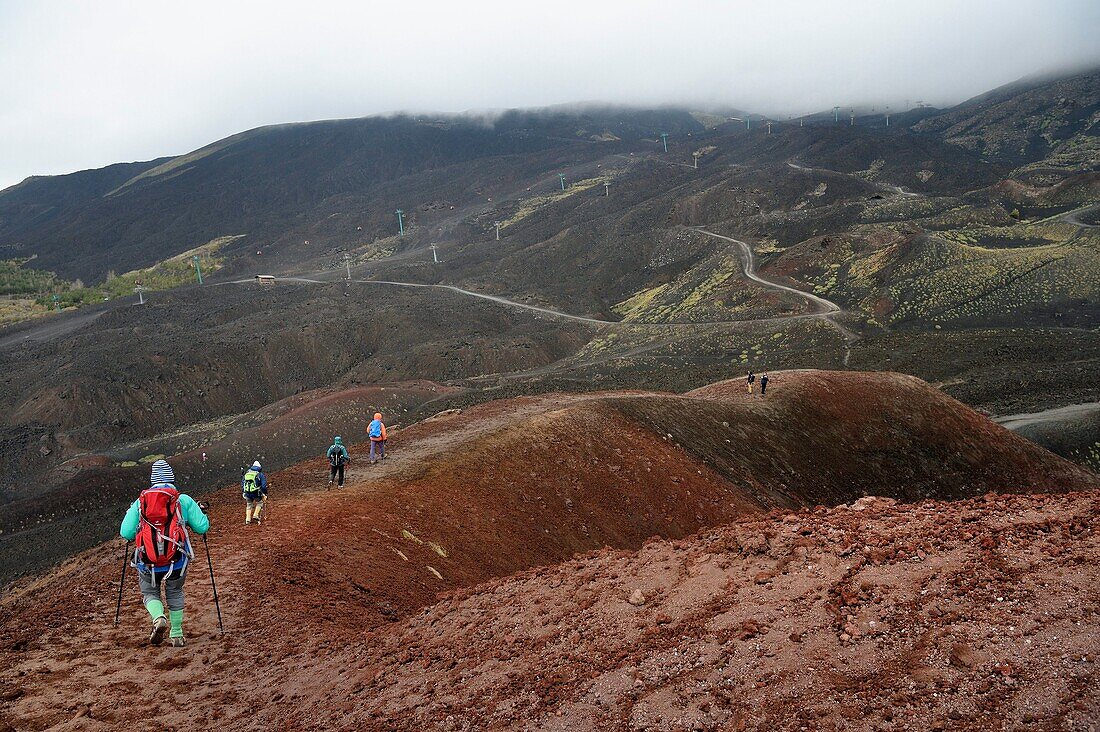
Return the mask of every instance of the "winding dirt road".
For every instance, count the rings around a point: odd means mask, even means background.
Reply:
[[[755,256],[750,246],[745,242],[698,227],[690,227],[690,230],[734,244],[740,252],[743,276],[769,289],[790,293],[803,298],[820,308],[818,313],[775,316],[767,318],[719,321],[648,323],[628,321],[613,321],[568,313],[558,310],[516,301],[505,297],[478,292],[453,285],[386,280],[352,279],[352,283],[424,289],[441,289],[465,296],[487,300],[504,306],[522,309],[560,318],[602,326],[646,326],[657,327],[715,325],[777,321],[787,319],[804,319],[810,317],[825,317],[843,312],[842,308],[834,302],[813,293],[767,279],[757,274]],[[345,280],[324,280],[308,277],[283,276],[276,279],[283,281],[311,284],[331,284]],[[218,284],[254,284],[254,279],[240,279]]]
[[[821,307],[820,315],[838,313],[843,311],[837,304],[818,295],[762,278],[756,272],[755,256],[748,244],[743,241],[709,231],[700,227],[695,227],[694,230],[702,234],[730,242],[736,245],[742,254],[743,273],[745,277],[770,289],[783,291],[800,296]]]
[[[820,319],[825,321],[841,335],[844,341],[844,367],[849,366],[852,344],[861,337],[835,320],[834,316],[845,312],[838,304],[816,294],[764,278],[757,273],[755,254],[746,242],[699,227],[689,227],[691,231],[733,244],[739,252],[744,277],[768,289],[801,297],[817,308],[817,312],[774,316],[766,318],[718,321],[648,323],[629,321],[614,321],[568,313],[550,308],[520,302],[501,296],[478,292],[453,285],[370,279],[326,280],[303,276],[299,277],[289,276],[277,278],[284,281],[308,284],[332,284],[337,282],[448,291],[463,296],[486,300],[502,306],[520,309],[544,315],[602,327],[642,329],[696,328],[710,326],[731,326],[741,324],[758,324],[797,320]],[[594,365],[599,362],[637,355],[659,348],[676,339],[671,338],[636,348],[628,352],[578,364],[568,364],[567,359],[542,367],[512,374],[511,377],[546,374],[560,370]],[[241,279],[220,284],[252,284],[253,279]],[[497,377],[500,375],[487,375],[479,378]]]
[[[623,325],[640,326],[684,326],[715,325],[773,321],[792,318],[823,317],[844,312],[835,302],[809,292],[764,278],[757,274],[755,256],[750,246],[745,242],[698,227],[689,227],[693,231],[735,244],[741,254],[742,273],[746,278],[769,289],[790,293],[803,298],[820,307],[820,312],[806,315],[791,315],[757,319],[718,321],[705,321],[686,323],[642,323],[623,321],[612,321],[573,314],[520,302],[500,296],[486,294],[451,285],[415,283],[396,281],[356,279],[351,281],[362,284],[375,284],[407,287],[444,289],[463,295],[487,300],[506,306],[524,309],[562,318],[599,325],[619,326]],[[286,280],[316,283],[321,281],[309,279],[286,277]]]
[[[1059,220],[1078,227],[1082,229],[1095,228],[1100,228],[1095,224],[1090,224],[1080,221],[1079,215],[1093,210],[1099,207],[1094,204],[1091,204],[1069,211],[1056,217]]]
[[[1100,410],[1100,402],[1074,404],[1053,408],[1038,412],[1016,414],[993,417],[993,421],[1010,430],[1016,431],[1030,425],[1071,420],[1078,417],[1083,417]]]
[[[841,334],[845,342],[845,355],[843,361],[845,368],[849,365],[851,353],[851,345],[861,337],[835,320],[833,316],[844,312],[842,308],[834,302],[812,293],[765,279],[756,274],[755,257],[750,246],[745,242],[700,228],[693,229],[706,235],[731,242],[736,245],[742,254],[743,273],[745,277],[768,288],[798,295],[819,306],[822,310],[808,316],[789,316],[793,317],[814,317],[823,319]]]
[[[735,244],[739,252],[744,277],[767,288],[800,296],[819,308],[819,312],[776,316],[768,318],[722,321],[655,323],[643,323],[628,321],[611,321],[566,313],[560,311],[519,302],[504,297],[484,294],[451,285],[356,279],[351,281],[360,284],[373,284],[406,287],[445,289],[461,295],[483,299],[505,306],[523,309],[543,314],[605,327],[659,329],[769,323],[789,320],[822,319],[839,332],[844,340],[845,351],[843,361],[845,368],[850,364],[851,345],[861,337],[836,321],[833,316],[845,312],[838,304],[821,296],[764,278],[757,274],[755,256],[750,246],[745,242],[698,227],[691,227],[692,231]],[[626,352],[577,363],[569,363],[567,359],[540,367],[510,374],[505,378],[515,378],[548,374],[563,370],[570,370],[643,354],[664,347],[677,339],[671,337],[638,347]],[[318,283],[321,281],[301,278],[283,278],[295,281]],[[473,380],[500,378],[499,373],[475,378]]]
[[[905,197],[915,198],[924,197],[924,194],[917,192],[907,191],[900,186],[888,183],[877,181],[869,181],[860,177],[860,180],[871,184],[877,187],[881,190]],[[819,172],[837,176],[858,177],[853,174],[830,169],[805,166],[790,161],[786,164],[792,168],[797,170],[809,172]]]
[[[487,300],[504,306],[523,309],[560,318],[597,325],[617,325],[619,322],[571,314],[549,308],[542,307],[519,302],[502,297],[473,291],[452,285],[415,283],[395,281],[355,279],[351,281],[360,284],[371,284],[404,287],[442,289],[466,296]]]

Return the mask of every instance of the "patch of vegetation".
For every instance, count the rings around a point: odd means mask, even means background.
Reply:
[[[139,283],[146,291],[166,290],[195,281],[194,257],[199,257],[199,265],[204,276],[222,268],[225,259],[218,254],[226,244],[243,235],[221,237],[145,269],[134,270],[121,275],[110,274],[105,282],[99,285],[87,287],[79,280],[71,282],[60,279],[52,272],[38,270],[25,266],[31,259],[0,260],[0,326],[46,315],[58,308],[64,309],[82,306],[118,297],[132,296]]]
[[[128,187],[146,179],[171,177],[185,171],[200,160],[255,135],[260,130],[251,130],[233,135],[186,154],[174,157],[162,164],[141,173],[109,192],[106,196],[113,196],[118,194]]]
[[[885,196],[881,198],[869,200],[864,203],[858,219],[860,223],[870,224],[909,221],[942,215],[958,206],[956,199],[948,198]]]
[[[938,324],[961,320],[1008,317],[1023,310],[1042,311],[1057,302],[1094,300],[1100,292],[1100,248],[1088,235],[1051,243],[1052,232],[1032,227],[1014,227],[1010,230],[1017,238],[1008,240],[1000,229],[958,230],[924,238],[903,246],[898,244],[861,252],[849,246],[838,246],[807,278],[818,290],[858,304],[860,308],[890,324],[908,321]]]
[[[58,280],[53,273],[24,267],[34,257],[25,259],[0,260],[0,295],[8,296],[13,295],[35,295],[53,292],[57,287]]]
[[[1014,171],[1013,175],[1023,175],[1032,171],[1045,171],[1053,168],[1072,173],[1090,169],[1100,157],[1100,139],[1092,135],[1079,134],[1059,144],[1043,159],[1024,166]]]
[[[629,322],[660,323],[713,323],[737,320],[751,320],[800,311],[806,305],[800,297],[778,293],[743,277],[743,263],[738,253],[730,246],[700,261],[669,281],[636,291],[632,296],[612,306],[612,310]]]
[[[396,251],[396,245],[390,245],[388,246],[382,245],[380,246],[373,246],[369,247],[364,255],[357,256],[355,260],[356,264],[384,259],[393,255]]]
[[[987,249],[1030,248],[1047,246],[1067,241],[1075,231],[1065,224],[1045,223],[1024,224],[1009,226],[972,226],[940,232],[939,237],[955,243]]]
[[[9,324],[48,314],[50,302],[48,295],[58,289],[59,281],[53,273],[30,268],[23,266],[33,258],[0,260],[0,326]]]
[[[761,255],[766,255],[778,253],[784,251],[784,248],[780,247],[778,242],[775,238],[762,237],[753,242],[753,249],[756,254]]]
[[[728,121],[726,116],[713,114],[708,112],[692,111],[690,115],[707,129],[713,129],[724,124]]]
[[[612,180],[612,176],[604,175],[568,184],[564,191],[558,190],[546,195],[536,196],[526,199],[517,211],[507,220],[501,223],[502,230],[521,221],[546,206],[568,198],[574,195],[603,184],[606,181]]]
[[[49,309],[32,298],[12,296],[0,296],[0,327],[10,324],[49,314]]]
[[[614,305],[611,309],[628,320],[637,319],[647,311],[658,296],[668,289],[668,283],[642,290],[636,293],[628,299]]]
[[[62,307],[80,306],[112,298],[132,295],[139,284],[149,291],[170,289],[195,281],[194,257],[199,257],[199,265],[204,275],[217,271],[224,265],[224,259],[218,255],[222,247],[243,235],[221,237],[156,264],[150,268],[135,270],[116,276],[109,275],[104,283],[91,287],[83,287],[78,281],[69,288],[58,293]]]
[[[718,287],[727,281],[736,272],[731,268],[721,268],[715,270],[684,297],[680,305],[681,309],[692,309],[714,294]]]
[[[1081,448],[1075,451],[1069,456],[1071,460],[1086,467],[1096,473],[1100,474],[1100,442],[1096,442],[1090,446]]]

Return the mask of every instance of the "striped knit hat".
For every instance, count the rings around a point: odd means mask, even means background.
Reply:
[[[175,480],[173,471],[171,467],[165,460],[161,459],[153,463],[151,475],[151,486],[166,485],[174,485]]]

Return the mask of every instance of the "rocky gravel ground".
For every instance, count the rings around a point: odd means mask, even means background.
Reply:
[[[125,580],[119,625],[113,625],[123,554],[121,538],[88,550],[41,574],[24,577],[0,591],[0,730],[183,729],[201,720],[224,730],[463,730],[506,729],[605,730],[841,729],[1089,730],[1100,709],[1095,662],[1100,649],[1100,596],[1096,593],[1100,488],[1095,475],[1040,449],[914,378],[893,374],[777,371],[766,398],[749,395],[739,379],[681,395],[628,392],[527,396],[444,413],[392,433],[386,462],[372,466],[356,441],[345,488],[329,487],[327,462],[320,456],[271,474],[273,489],[263,525],[242,525],[240,491],[234,484],[209,494],[211,530],[187,576],[186,648],[152,647],[131,569]],[[319,398],[257,426],[271,439],[296,435],[325,402]],[[215,569],[225,632],[221,634],[206,563],[208,549]],[[121,509],[103,517],[116,527]]]
[[[964,502],[903,505],[874,496],[832,509],[809,510],[736,523],[683,541],[653,541],[636,553],[607,551],[491,583],[452,597],[387,635],[382,644],[350,655],[343,682],[359,703],[339,721],[379,719],[378,729],[867,730],[1093,730],[1100,726],[1100,601],[1097,560],[1100,555],[1100,491],[1062,495],[992,495]]]

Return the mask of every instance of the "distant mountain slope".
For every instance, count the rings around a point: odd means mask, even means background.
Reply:
[[[673,145],[668,156],[687,168],[693,152],[717,145],[720,153],[703,152],[704,162],[760,167],[788,162],[849,173],[926,193],[951,194],[990,184],[1017,165],[1043,165],[1028,182],[1053,183],[1045,169],[1080,172],[1100,168],[1100,71],[1096,70],[1057,80],[1021,80],[916,122],[910,134],[904,123],[890,128],[820,124],[799,128],[778,122],[775,136],[729,123],[706,128],[700,120],[713,118],[674,108],[637,109],[590,106],[504,112],[494,117],[395,116],[277,125],[242,132],[180,156],[51,177],[33,178],[0,192],[0,256],[37,257],[30,266],[90,282],[152,264],[222,236],[242,235],[226,253],[231,266],[262,250],[265,264],[276,255],[285,267],[394,234],[396,208],[407,211],[410,224],[451,210],[457,215],[494,198],[493,185],[501,182],[518,190],[572,168],[617,154],[654,152],[657,135],[668,131]]]
[[[60,220],[100,199],[118,186],[169,159],[163,158],[158,160],[134,163],[121,163],[94,170],[87,170],[61,176],[33,176],[18,184],[0,191],[0,258],[29,256],[37,251],[33,246],[23,241],[24,237],[33,240],[36,231],[56,224]]]
[[[110,269],[120,272],[147,265],[228,233],[248,235],[239,245],[243,250],[281,238],[289,229],[326,218],[325,203],[339,200],[340,210],[360,212],[363,228],[377,236],[393,228],[393,209],[423,203],[413,196],[403,201],[380,193],[386,183],[461,163],[515,155],[530,155],[555,148],[568,149],[598,147],[593,141],[652,136],[663,130],[676,134],[704,129],[687,111],[671,110],[637,112],[598,108],[505,113],[491,122],[471,117],[379,117],[272,126],[241,133],[179,157],[48,178],[37,178],[0,192],[0,246],[24,255],[38,254],[34,267],[52,270],[68,278],[102,279]],[[456,184],[453,195],[473,194]],[[456,171],[455,184],[471,171]]]
[[[1028,78],[1003,86],[971,99],[914,125],[916,131],[937,133],[950,142],[960,145],[991,159],[1006,161],[1019,165],[1054,157],[1065,158],[1064,163],[1077,166],[1100,167],[1100,69],[1092,70],[1063,78]]]

